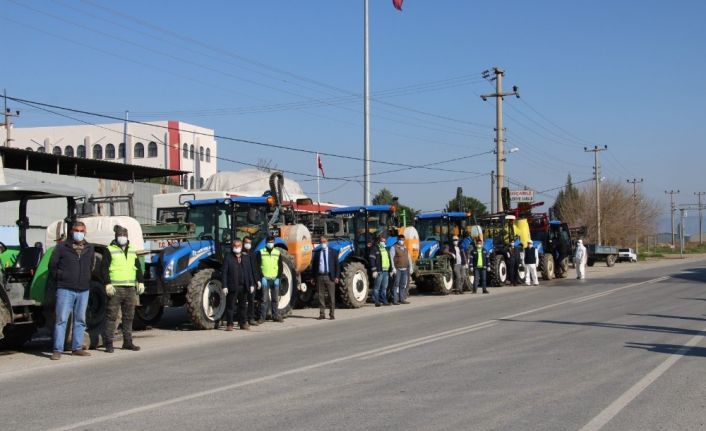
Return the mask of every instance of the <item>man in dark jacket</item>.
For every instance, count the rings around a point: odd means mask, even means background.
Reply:
[[[252,276],[252,284],[248,288],[246,297],[247,301],[247,318],[249,326],[258,326],[257,319],[255,312],[256,301],[255,286],[257,277],[255,272],[252,251],[252,239],[247,235],[243,240],[243,247],[242,254],[246,256],[250,256],[251,263],[251,267],[253,271]]]
[[[372,299],[376,307],[389,305],[388,296],[389,272],[391,268],[391,260],[386,245],[386,240],[384,235],[379,235],[376,239],[376,243],[372,243],[368,246],[370,250],[369,255],[371,274],[374,281],[372,295]]]
[[[477,293],[477,288],[480,283],[481,285],[483,294],[488,294],[487,285],[487,269],[490,265],[488,253],[484,250],[482,241],[477,241],[476,247],[472,248],[471,255],[471,260],[472,270],[474,270],[474,281],[472,291],[473,294]]]
[[[132,327],[136,302],[137,297],[144,292],[144,282],[141,265],[134,248],[129,244],[128,235],[128,230],[117,224],[114,228],[115,238],[108,247],[109,254],[106,256],[107,260],[103,266],[109,270],[105,277],[106,283],[106,293],[109,298],[106,313],[106,321],[104,335],[106,353],[114,353],[113,341],[119,310],[122,315],[122,322],[123,342],[122,349],[136,351],[140,350],[139,346],[134,345],[132,338]]]
[[[55,248],[49,262],[49,276],[56,284],[56,303],[55,312],[56,318],[53,336],[54,342],[51,360],[59,360],[64,349],[64,341],[67,323],[69,316],[72,312],[74,317],[71,349],[74,356],[90,356],[90,353],[82,349],[84,334],[86,327],[85,319],[94,257],[94,246],[85,241],[86,225],[79,221],[74,223],[72,230],[72,238],[58,244]]]
[[[226,295],[226,310],[227,322],[226,331],[233,331],[234,327],[234,316],[237,301],[237,313],[238,323],[241,330],[249,330],[249,324],[247,320],[247,305],[246,307],[247,294],[254,282],[252,278],[253,270],[249,255],[243,255],[242,244],[241,240],[237,239],[232,243],[232,253],[225,256],[222,272],[222,281],[223,291]]]
[[[279,315],[278,306],[278,299],[283,266],[280,249],[275,246],[275,237],[269,236],[266,242],[266,247],[259,251],[257,257],[256,269],[258,276],[257,286],[262,289],[261,317],[259,323],[264,323],[271,306],[272,321],[283,322],[282,316]]]
[[[517,286],[521,282],[519,278],[519,269],[522,262],[521,250],[521,244],[518,244],[514,246],[510,245],[507,253],[509,282],[513,286]]]
[[[319,321],[325,319],[326,299],[327,293],[329,300],[329,319],[335,320],[334,310],[335,312],[335,286],[338,282],[340,277],[340,272],[338,258],[338,253],[334,250],[328,248],[328,239],[324,236],[320,236],[320,246],[314,253],[311,268],[314,273],[318,294],[320,309]]]

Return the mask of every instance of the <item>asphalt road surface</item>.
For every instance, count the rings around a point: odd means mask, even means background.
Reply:
[[[3,430],[45,429],[140,430],[427,430],[688,430],[706,428],[706,342],[706,260],[692,259],[658,266],[638,266],[584,281],[563,280],[532,287],[494,289],[491,295],[467,295],[444,298],[412,298],[413,305],[360,310],[339,310],[342,319],[322,322],[309,319],[319,311],[307,310],[275,330],[188,332],[168,345],[155,345],[140,352],[95,353],[91,358],[65,358],[53,363],[37,352],[26,369],[0,359],[0,408]],[[149,330],[142,340],[148,344]]]

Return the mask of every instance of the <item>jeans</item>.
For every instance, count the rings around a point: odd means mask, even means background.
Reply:
[[[263,277],[261,281],[262,294],[261,317],[262,321],[266,319],[269,310],[271,305],[271,314],[274,321],[278,316],[278,303],[280,284],[280,278],[269,278]]]
[[[89,295],[89,290],[80,291],[71,289],[58,288],[56,292],[56,301],[55,312],[56,318],[54,330],[54,342],[53,351],[58,352],[63,352],[64,348],[64,341],[67,323],[70,314],[73,313],[74,320],[73,325],[71,350],[76,351],[82,349],[84,334],[86,327],[85,318]]]
[[[477,266],[474,270],[474,276],[473,291],[476,291],[479,284],[485,290],[487,287],[487,281],[486,279],[487,271],[485,267],[479,268]]]
[[[386,304],[388,303],[387,295],[389,279],[389,271],[380,271],[374,281],[372,296],[372,299],[375,304],[381,303]]]
[[[406,267],[402,269],[398,269],[394,279],[393,296],[393,303],[397,303],[400,301],[405,301],[407,297],[407,285],[409,277],[409,271]]]

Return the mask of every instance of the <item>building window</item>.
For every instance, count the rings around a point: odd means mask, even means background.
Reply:
[[[74,150],[72,146],[68,145],[65,147],[64,154],[65,156],[70,157],[74,157]]]
[[[182,177],[182,186],[185,190],[186,189],[188,188],[188,175],[184,174]]]
[[[185,142],[183,145],[183,157],[184,159],[188,159],[188,146]]]
[[[211,160],[211,155],[210,148],[207,148],[206,151],[206,162],[210,162]]]
[[[192,175],[190,178],[189,187],[190,189],[194,189],[194,178]]]
[[[200,161],[204,161],[204,149],[202,145],[199,149],[199,157]]]
[[[191,145],[189,151],[190,159],[194,159],[194,147],[195,146]]]
[[[103,158],[103,149],[101,145],[97,144],[93,146],[93,151],[92,156],[93,154],[93,159],[95,159],[99,160]]]
[[[33,148],[29,147],[26,147],[25,150],[28,151],[34,151]]]
[[[52,154],[55,155],[62,155],[62,151],[61,147],[57,146],[55,146],[52,151]]]
[[[115,146],[112,144],[108,144],[106,145],[105,154],[105,158],[108,159],[114,159],[115,157]]]
[[[153,158],[158,156],[158,148],[156,143],[152,141],[148,145],[148,157],[149,157]]]
[[[85,145],[79,145],[77,148],[77,157],[80,158],[86,158],[86,149]]]
[[[144,145],[140,142],[139,142],[135,144],[134,151],[134,158],[144,158]]]
[[[36,152],[41,153],[45,153],[46,151],[45,152],[45,147],[41,146],[42,147],[37,148]]]
[[[125,158],[126,156],[126,148],[125,143],[120,143],[118,147],[118,158]]]
[[[199,182],[199,188],[202,189],[204,185],[204,178],[202,177],[200,177]]]

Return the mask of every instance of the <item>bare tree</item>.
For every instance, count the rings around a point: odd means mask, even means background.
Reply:
[[[601,184],[601,227],[602,239],[605,244],[627,246],[634,244],[636,233],[639,239],[653,233],[656,227],[657,218],[660,212],[658,204],[640,193],[633,199],[632,188],[625,184],[613,181],[606,181]],[[586,226],[588,230],[587,242],[595,242],[597,237],[596,228],[595,190],[592,185],[588,184],[579,188],[579,194],[564,199],[558,203],[560,212],[567,223],[571,226]]]

